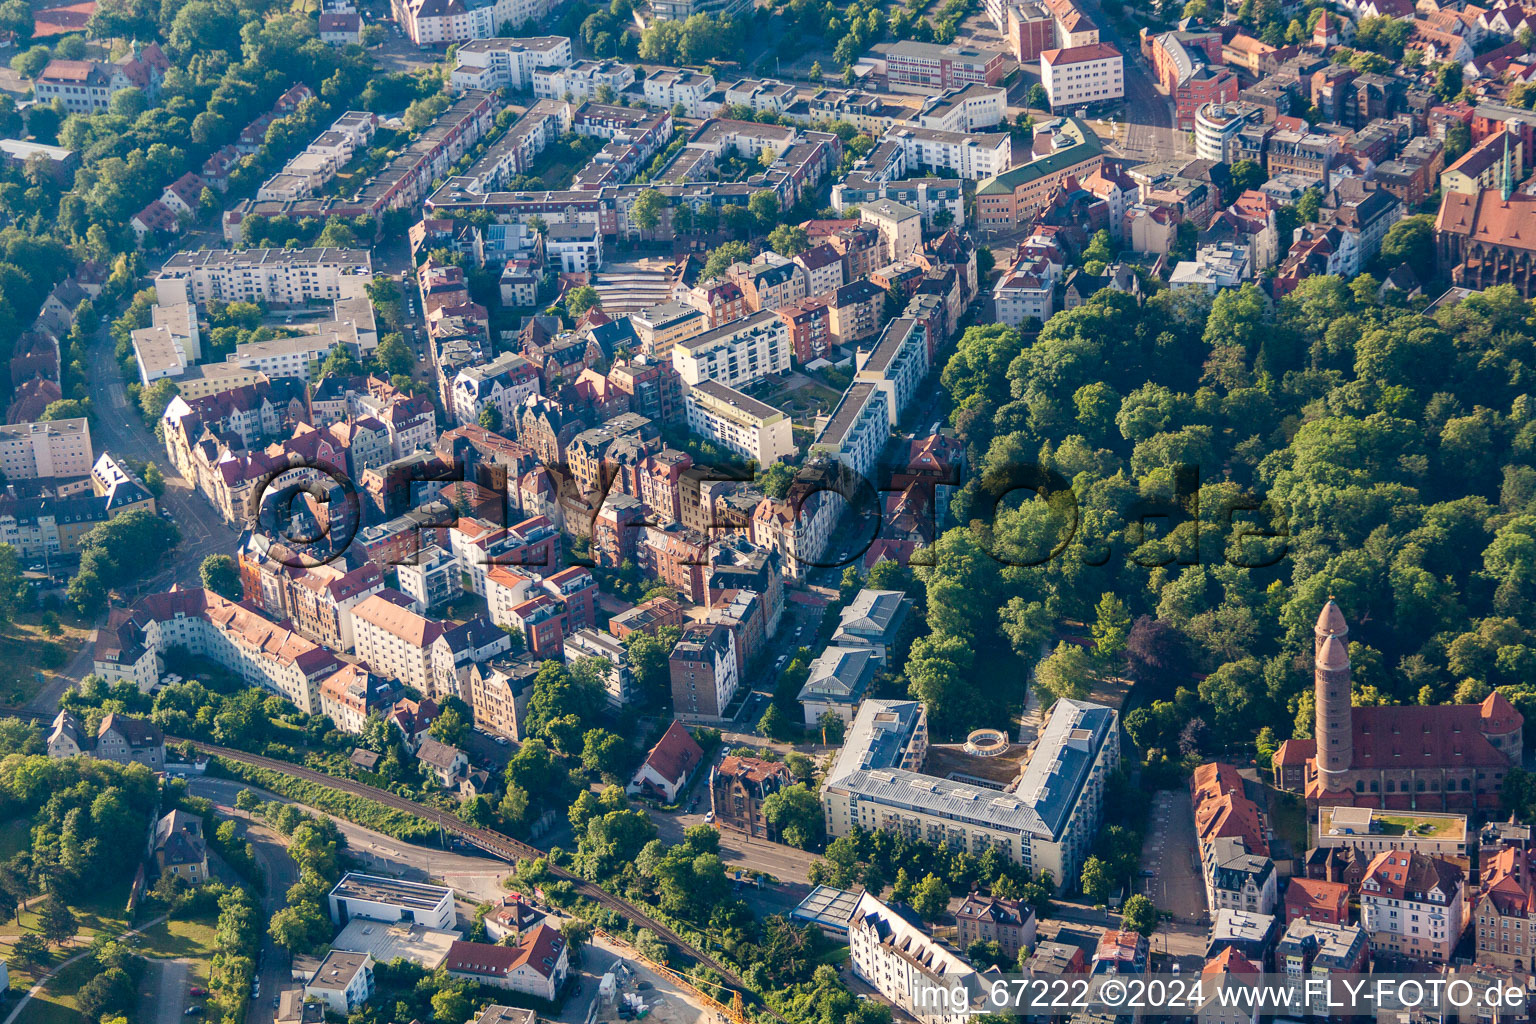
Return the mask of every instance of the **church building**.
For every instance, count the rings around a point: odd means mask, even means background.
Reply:
[[[1278,787],[1304,794],[1309,808],[1343,805],[1391,809],[1458,810],[1497,806],[1505,772],[1521,763],[1523,716],[1497,691],[1478,705],[1352,707],[1347,624],[1338,606],[1330,598],[1315,625],[1315,738],[1286,740],[1272,758]]]

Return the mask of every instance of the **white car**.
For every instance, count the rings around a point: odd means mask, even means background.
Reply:
[[[713,810],[705,813],[704,820],[705,823],[713,823],[715,816]]]

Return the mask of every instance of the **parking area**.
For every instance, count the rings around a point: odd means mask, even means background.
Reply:
[[[1154,796],[1141,863],[1140,889],[1163,911],[1172,915],[1177,924],[1187,926],[1199,925],[1204,921],[1206,913],[1204,890],[1198,864],[1198,856],[1190,794],[1182,789],[1158,791]]]

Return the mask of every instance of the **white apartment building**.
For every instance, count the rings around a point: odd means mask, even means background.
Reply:
[[[353,630],[357,656],[377,674],[399,680],[429,695],[434,691],[431,652],[432,643],[442,631],[441,623],[425,618],[413,610],[411,599],[399,592],[386,590],[363,601],[352,609]]]
[[[395,19],[407,36],[418,46],[443,46],[496,36],[504,25],[524,26],[544,18],[559,6],[559,0],[392,0],[392,9]]]
[[[331,950],[305,985],[303,990],[305,999],[319,1001],[328,1013],[344,1017],[365,1004],[374,992],[373,962],[371,954]]]
[[[88,422],[84,417],[41,422],[28,422],[0,425],[0,472],[9,480],[86,476],[95,462]]]
[[[497,564],[484,570],[484,589],[491,621],[500,628],[516,627],[517,623],[510,610],[527,601],[540,589],[537,581],[525,571],[514,566]]]
[[[287,306],[302,305],[316,299],[334,300],[343,297],[343,279],[351,277],[373,278],[370,251],[361,249],[312,248],[298,249],[201,250],[176,254],[166,262],[154,280],[187,280],[190,298],[202,304],[214,298],[227,302],[248,301]]]
[[[520,91],[532,90],[532,74],[537,69],[569,66],[574,59],[570,37],[562,36],[523,37],[496,37],[471,40],[460,45],[456,53],[456,64],[450,75],[450,87],[456,91],[474,90],[493,91],[504,88]]]
[[[887,263],[894,263],[904,259],[921,246],[923,221],[922,214],[914,208],[887,198],[881,198],[861,205],[859,211],[860,221],[874,227],[879,233]]]
[[[537,68],[531,74],[533,92],[536,97],[577,102],[597,99],[599,89],[606,85],[617,94],[633,84],[635,78],[633,68],[628,64],[613,60],[582,60],[565,67]]]
[[[1043,51],[1040,56],[1041,79],[1053,111],[1061,111],[1065,108],[1107,102],[1122,98],[1125,92],[1123,58],[1118,50],[1106,43],[1094,43],[1083,46]]]
[[[706,380],[688,389],[685,401],[687,421],[691,432],[711,439],[763,467],[794,455],[791,419],[783,412],[716,381]]]
[[[1048,256],[1027,253],[1018,258],[1011,269],[1000,277],[993,291],[994,314],[998,322],[1010,326],[1018,326],[1033,317],[1043,324],[1054,312],[1054,290],[1062,268]]]
[[[1007,98],[1006,89],[1001,86],[991,86],[984,83],[973,83],[961,88],[948,90],[930,98],[925,102],[915,120],[917,125],[924,128],[953,133],[975,132],[999,125],[1006,117]]]
[[[1099,825],[1105,782],[1119,763],[1118,715],[1111,707],[1062,698],[1055,703],[1015,789],[1009,793],[921,773],[928,742],[921,703],[909,701],[865,700],[820,791],[829,837],[847,836],[855,825],[868,830],[886,828],[979,856],[993,847],[1013,862],[1029,867],[1038,876],[1047,870],[1056,881],[1077,878]]]
[[[312,365],[325,359],[333,349],[344,342],[341,335],[334,333],[326,333],[274,339],[237,345],[235,351],[226,357],[226,361],[246,369],[257,371],[269,377],[292,377],[309,380]]]
[[[793,86],[774,80],[743,79],[724,86],[724,93],[726,105],[741,105],[749,107],[756,113],[767,111],[783,113],[796,102],[797,92]]]
[[[1374,856],[1360,884],[1360,925],[1368,935],[1372,951],[1444,964],[1449,962],[1467,924],[1468,908],[1465,898],[1465,879],[1461,869],[1447,861],[1412,851],[1388,850]]]
[[[988,985],[969,962],[955,950],[933,938],[906,915],[866,891],[859,898],[848,924],[849,961],[855,974],[901,1010],[927,1024],[965,1024],[973,1006],[985,1013]]]
[[[504,353],[485,365],[463,368],[454,379],[451,391],[452,411],[459,424],[475,424],[485,408],[496,408],[505,425],[515,421],[518,407],[529,397],[541,393],[541,383],[536,369],[527,359],[515,353]]]
[[[928,168],[942,176],[947,172],[962,178],[980,181],[1000,173],[1010,167],[1011,143],[1009,133],[987,133],[979,134],[943,131],[908,125],[895,125],[887,131],[882,141],[900,143],[908,169]]]
[[[860,350],[855,361],[857,368],[855,380],[874,384],[885,393],[890,427],[894,430],[928,373],[930,368],[926,325],[921,321],[898,317],[888,323],[872,350]]]
[[[695,118],[706,118],[712,116],[718,108],[717,104],[708,102],[708,98],[716,91],[713,78],[687,70],[663,69],[652,71],[643,82],[643,90],[646,102],[652,106],[670,110],[681,104],[684,116]]]
[[[295,632],[268,619],[257,612],[200,588],[152,595],[135,606],[128,621],[118,627],[116,635],[98,641],[93,670],[110,681],[129,680],[146,691],[160,679],[160,657],[172,647],[183,647],[192,655],[206,657],[255,686],[270,690],[310,714],[318,713],[320,682],[342,666],[334,654]]]
[[[717,381],[735,389],[771,374],[787,370],[791,364],[791,349],[787,325],[773,311],[764,309],[691,338],[679,340],[672,349],[673,362],[683,381],[692,387],[706,380]]]
[[[810,454],[833,458],[855,475],[873,482],[875,467],[891,435],[891,419],[887,407],[886,391],[878,384],[867,381],[855,381],[846,391],[831,414],[821,426],[809,450]]]
[[[563,655],[567,665],[572,666],[582,658],[592,657],[605,660],[609,666],[604,675],[604,686],[608,704],[613,708],[620,708],[630,703],[635,697],[633,675],[627,661],[627,650],[619,640],[610,634],[590,628],[581,628],[564,638]]]

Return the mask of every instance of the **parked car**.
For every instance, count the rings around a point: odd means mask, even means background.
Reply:
[[[190,995],[194,997],[206,997],[209,993],[206,988],[199,986],[193,986],[190,990]]]
[[[713,810],[705,813],[704,819],[705,823],[713,823],[715,816]]]

